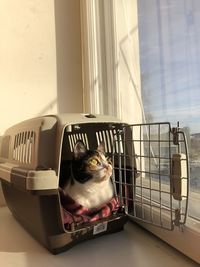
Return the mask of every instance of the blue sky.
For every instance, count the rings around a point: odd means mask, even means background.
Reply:
[[[139,24],[140,58],[142,83],[142,92],[145,112],[150,113],[155,121],[169,121],[174,122],[179,120],[183,126],[189,126],[192,132],[200,132],[200,26],[200,1],[196,0],[185,1],[179,0],[164,0],[160,1],[150,0],[138,0]]]

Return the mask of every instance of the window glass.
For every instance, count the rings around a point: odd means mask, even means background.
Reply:
[[[153,122],[168,121],[175,125],[179,121],[181,127],[184,127],[188,137],[188,141],[190,161],[190,173],[191,171],[190,188],[189,215],[200,220],[200,209],[198,208],[200,199],[200,70],[200,1],[196,0],[159,0],[138,0],[138,7],[139,42],[141,75],[142,97],[146,120],[148,122]]]

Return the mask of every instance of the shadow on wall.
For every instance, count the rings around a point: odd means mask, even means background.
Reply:
[[[46,105],[42,110],[38,112],[37,116],[41,116],[51,113],[51,110],[54,110],[55,106],[58,105],[57,100],[57,98],[55,99]]]
[[[58,109],[58,113],[69,112],[83,112],[83,87],[82,78],[81,39],[81,30],[80,7],[80,0],[61,0],[57,1],[54,1],[55,19],[56,43],[57,74],[57,93]]]

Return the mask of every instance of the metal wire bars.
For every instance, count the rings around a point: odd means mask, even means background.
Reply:
[[[156,225],[166,229],[172,230],[175,225],[180,226],[184,224],[186,219],[189,185],[188,181],[189,175],[187,145],[185,135],[179,128],[171,128],[170,123],[154,123],[150,124],[138,124],[124,127],[115,137],[115,142],[114,146],[118,145],[118,153],[113,152],[114,178],[117,190],[119,194],[120,202],[121,206],[124,206],[126,212],[130,217]]]

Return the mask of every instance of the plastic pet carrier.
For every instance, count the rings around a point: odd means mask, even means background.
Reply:
[[[178,127],[172,128],[169,123],[161,123],[128,125],[112,117],[87,114],[64,114],[56,116],[47,116],[31,119],[18,124],[8,129],[0,139],[0,178],[7,205],[17,220],[38,240],[49,250],[55,254],[66,250],[79,242],[105,234],[120,231],[128,219],[138,220],[171,230],[176,226],[181,227],[185,223],[187,212],[189,184],[189,174],[186,136]],[[115,191],[114,198],[89,219],[83,215],[77,217],[64,206],[68,204],[62,193],[63,184],[70,176],[70,169],[74,146],[78,139],[82,141],[88,149],[95,149],[103,141],[106,152],[112,159],[113,170],[112,180]]]

